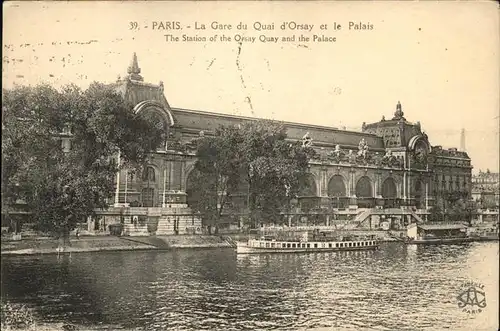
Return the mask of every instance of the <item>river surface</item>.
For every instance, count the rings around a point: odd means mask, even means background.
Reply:
[[[232,249],[91,253],[74,254],[70,257],[44,256],[2,258],[2,299],[15,303],[21,303],[33,308],[39,320],[48,323],[72,323],[81,329],[94,328],[113,330],[299,330],[307,329],[342,330],[498,330],[498,267],[499,243],[470,243],[465,245],[413,246],[392,243],[383,245],[380,250],[371,252],[343,252],[292,254],[237,255]],[[464,292],[463,285],[467,280],[483,284],[487,307],[477,314],[458,308],[457,296]]]

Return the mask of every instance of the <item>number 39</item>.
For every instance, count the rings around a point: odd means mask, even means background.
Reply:
[[[136,22],[129,22],[130,26],[129,27],[130,30],[134,29],[138,29],[138,23]]]

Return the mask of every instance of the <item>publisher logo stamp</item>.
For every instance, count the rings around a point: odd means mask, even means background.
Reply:
[[[460,289],[459,295],[457,296],[458,306],[464,312],[471,314],[476,314],[481,313],[486,306],[486,296],[484,290],[484,285],[480,283],[476,282],[469,281],[464,283]]]

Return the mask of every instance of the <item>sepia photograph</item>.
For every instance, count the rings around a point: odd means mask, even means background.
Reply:
[[[1,330],[57,331],[268,330],[467,330],[490,331],[499,330],[500,86],[500,24],[498,3],[491,1],[276,1],[7,1],[3,3],[2,94]]]

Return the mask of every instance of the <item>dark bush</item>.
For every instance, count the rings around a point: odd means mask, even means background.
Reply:
[[[156,232],[158,228],[158,221],[160,221],[156,218],[150,218],[148,221],[147,228],[149,233],[152,234]]]
[[[120,236],[123,230],[123,224],[112,224],[108,226],[110,227],[109,228],[110,234],[116,236]]]
[[[138,221],[138,222],[140,226],[144,226],[146,224],[147,220],[147,216],[139,216]]]

